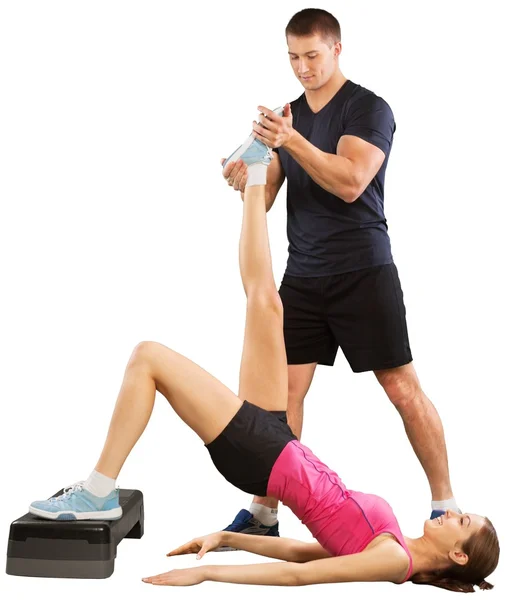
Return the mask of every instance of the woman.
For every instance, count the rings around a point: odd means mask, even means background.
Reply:
[[[128,364],[103,450],[95,469],[87,481],[74,485],[58,498],[32,503],[29,510],[38,516],[56,519],[119,518],[122,513],[114,483],[127,457],[149,422],[157,390],[164,395],[180,418],[196,432],[208,449],[215,465],[228,481],[247,493],[275,497],[287,505],[310,530],[318,542],[312,544],[281,538],[220,532],[193,540],[168,554],[198,553],[198,558],[222,544],[284,561],[243,566],[207,566],[172,571],[142,580],[157,585],[193,585],[207,580],[268,585],[302,585],[314,583],[357,581],[379,581],[427,583],[458,591],[473,591],[473,585],[491,588],[484,580],[497,566],[499,551],[498,540],[491,521],[477,515],[448,512],[441,517],[425,522],[423,536],[417,539],[404,538],[389,505],[381,498],[347,489],[339,477],[325,465],[293,435],[284,418],[287,401],[287,368],[284,342],[282,305],[273,278],[266,221],[265,196],[266,171],[271,157],[270,151],[251,138],[233,155],[232,161],[240,157],[249,165],[240,246],[240,269],[247,300],[245,335],[238,396],[194,363],[176,352],[156,343],[144,342],[137,346]]]

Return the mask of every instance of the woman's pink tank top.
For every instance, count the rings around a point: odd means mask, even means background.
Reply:
[[[289,507],[310,531],[315,539],[333,556],[352,554],[360,552],[376,537],[383,533],[391,533],[408,553],[410,564],[405,581],[412,575],[412,558],[396,518],[389,504],[380,497],[347,489],[338,475],[321,462],[309,449],[297,441],[291,441],[286,446],[275,463],[270,476],[267,493],[271,496],[280,499],[283,504]]]

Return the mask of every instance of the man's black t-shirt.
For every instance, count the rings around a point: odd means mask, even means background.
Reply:
[[[392,259],[390,243],[384,211],[384,187],[385,173],[395,129],[394,117],[388,104],[381,98],[359,85],[347,80],[327,105],[315,114],[311,111],[304,94],[291,103],[294,129],[315,146],[324,152],[336,154],[338,140],[344,135],[356,136],[380,148],[385,154],[385,159],[379,171],[359,198],[352,203],[348,203],[320,187],[294,159],[282,148],[277,149],[287,180],[287,231],[289,243],[289,256],[286,271],[287,275],[310,277],[338,274],[391,263]]]

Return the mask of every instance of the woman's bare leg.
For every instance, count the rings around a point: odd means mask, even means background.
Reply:
[[[116,404],[103,450],[95,470],[115,480],[127,457],[146,427],[153,409],[156,391],[164,395],[180,418],[195,431],[206,445],[220,434],[239,409],[242,403],[236,395],[213,376],[184,356],[160,344],[153,342],[143,342],[136,347],[127,366],[123,383]]]
[[[287,411],[288,380],[286,353],[283,334],[283,307],[274,281],[267,228],[265,198],[265,186],[246,187],[244,198],[244,211],[240,247],[240,267],[243,285],[247,298],[246,320],[243,351],[240,372],[239,397],[270,411]]]

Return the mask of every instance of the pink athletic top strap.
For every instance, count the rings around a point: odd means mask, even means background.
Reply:
[[[344,484],[337,474],[320,461],[308,448],[297,441],[291,441],[286,446],[278,458],[272,470],[268,486],[268,495],[280,499],[283,504],[289,507],[309,530],[317,541],[333,556],[347,555],[360,552],[375,538],[383,533],[392,534],[406,551],[410,562],[405,581],[411,576],[413,568],[412,558],[396,518],[389,504],[379,496],[350,490]]]

